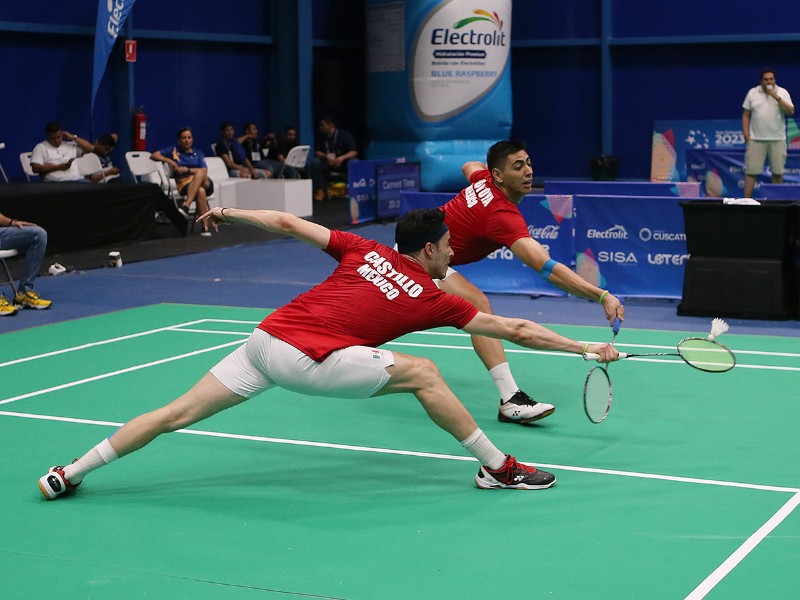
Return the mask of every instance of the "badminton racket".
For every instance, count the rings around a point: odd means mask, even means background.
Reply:
[[[679,342],[675,352],[641,353],[620,353],[620,358],[663,356],[678,356],[687,364],[704,372],[722,373],[730,370],[736,365],[736,358],[731,350],[717,341],[716,338],[728,330],[728,325],[724,320],[716,318],[712,321],[711,331],[706,338],[690,337]],[[612,384],[606,367],[598,365],[589,370],[584,386],[584,409],[588,418],[595,423],[600,423],[606,418],[611,407],[613,396]],[[584,360],[598,360],[600,355],[593,353],[584,353]]]
[[[585,380],[583,396],[585,413],[591,422],[600,423],[605,419],[610,409],[613,398],[613,391],[611,382],[606,366],[597,365],[590,370]],[[612,346],[622,324],[617,316],[612,323]],[[587,361],[588,353],[584,353],[584,357]],[[599,355],[591,354],[598,359]]]

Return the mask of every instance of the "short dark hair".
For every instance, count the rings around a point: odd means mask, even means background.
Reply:
[[[234,128],[234,125],[232,121],[223,121],[220,126],[220,131],[222,131],[229,127]]]
[[[325,115],[320,121],[321,122],[325,122],[331,125],[332,125],[336,126],[336,120],[333,116],[329,115]]]
[[[526,148],[523,142],[507,140],[497,142],[490,147],[487,154],[486,164],[490,172],[493,168],[502,169],[509,155],[525,150]]]
[[[764,79],[763,78],[766,73],[772,73],[774,77],[775,75],[776,77],[775,71],[772,69],[765,69],[761,72],[760,77],[760,79]]]
[[[62,128],[60,123],[56,121],[50,121],[45,126],[45,131],[48,135],[56,132],[61,130]]]
[[[181,127],[177,132],[177,138],[179,139],[181,136],[183,132],[187,131],[191,133],[192,133],[192,131],[191,127]]]
[[[254,122],[246,122],[242,127],[242,131],[243,133],[247,131],[251,126],[256,126],[256,123]]]
[[[444,224],[445,214],[442,210],[434,209],[419,209],[410,211],[400,218],[396,226],[395,239],[399,252],[405,254],[416,252],[425,246],[428,242],[437,243],[448,230]]]
[[[110,134],[103,134],[98,138],[97,143],[108,146],[113,148],[116,144],[115,138]]]

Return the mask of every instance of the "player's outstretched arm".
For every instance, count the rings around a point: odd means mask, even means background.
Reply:
[[[244,223],[258,227],[274,233],[282,233],[319,248],[327,248],[330,238],[330,230],[322,225],[316,224],[286,212],[270,210],[250,210],[222,207],[215,207],[198,218],[198,222],[205,222],[217,228],[219,224],[230,223]]]
[[[471,174],[476,171],[482,170],[486,170],[487,168],[486,164],[482,162],[478,161],[471,161],[466,163],[462,167],[462,172],[467,181],[470,181]]]
[[[533,238],[525,237],[516,241],[510,248],[513,254],[525,264],[535,270],[539,275],[558,288],[568,293],[594,301],[599,301],[602,305],[607,319],[610,323],[617,317],[624,322],[624,307],[616,296],[589,283],[568,267],[551,259],[545,248]]]
[[[600,355],[600,362],[610,362],[619,358],[619,353],[611,344],[603,343],[591,343],[581,342],[561,335],[532,321],[516,318],[510,318],[480,312],[463,328],[467,333],[507,340],[520,346],[533,349],[560,351],[581,354],[588,351]]]

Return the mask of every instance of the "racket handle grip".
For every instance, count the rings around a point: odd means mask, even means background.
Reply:
[[[600,359],[600,355],[596,353],[587,352],[582,354],[585,361],[595,360],[595,361]],[[619,359],[624,359],[628,357],[628,353],[619,352]]]
[[[619,317],[615,317],[615,318],[612,323],[611,327],[614,335],[618,334],[620,329],[621,323]]]

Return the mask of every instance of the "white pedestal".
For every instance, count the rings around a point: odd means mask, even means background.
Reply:
[[[313,212],[312,183],[310,179],[269,179],[267,180],[245,180],[237,184],[235,188],[235,207],[245,209],[267,209],[284,211],[302,217],[311,216]]]

